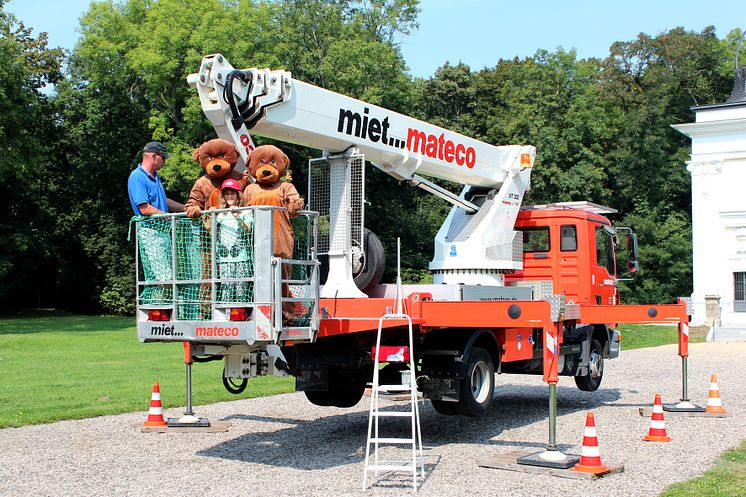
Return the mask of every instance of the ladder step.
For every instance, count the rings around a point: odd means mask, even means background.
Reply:
[[[407,392],[411,391],[411,387],[408,385],[378,385],[378,392]]]
[[[386,464],[370,465],[365,469],[368,471],[411,471],[413,470],[411,462],[408,464]]]
[[[378,442],[376,443],[403,444],[410,444],[414,443],[414,438],[400,438],[390,437],[384,438],[380,437],[376,438],[377,437],[373,437],[369,439],[369,443],[373,443]]]
[[[414,414],[411,412],[373,412],[373,416],[382,417],[412,417]]]

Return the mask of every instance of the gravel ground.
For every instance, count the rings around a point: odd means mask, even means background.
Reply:
[[[660,391],[665,402],[677,401],[680,395],[680,362],[674,345],[623,352],[620,358],[608,363],[602,389],[594,393],[579,392],[570,378],[561,378],[558,390],[558,442],[566,453],[579,453],[587,409],[595,411],[602,459],[607,464],[625,463],[625,472],[591,482],[477,467],[477,457],[517,450],[542,450],[548,439],[547,402],[548,390],[537,377],[498,375],[492,414],[482,420],[440,416],[425,402],[421,403],[422,433],[425,446],[426,474],[419,495],[604,496],[657,496],[667,485],[702,474],[724,450],[737,446],[746,436],[746,391],[743,387],[746,343],[707,343],[691,345],[689,389],[693,402],[705,405],[711,372],[717,374],[724,406],[735,415],[717,419],[666,416],[666,425],[672,443],[642,443],[651,421],[638,415],[638,407],[651,405],[656,391]],[[140,433],[144,412],[0,430],[0,495],[103,495],[153,496],[158,495],[360,495],[364,460],[368,398],[352,409],[319,408],[308,403],[301,393],[199,406],[198,415],[231,421],[232,427],[226,433]],[[399,495],[409,491],[410,480],[403,474],[383,475],[365,493],[369,495]],[[181,409],[170,409],[166,416],[180,416]],[[401,425],[391,425],[390,436]]]

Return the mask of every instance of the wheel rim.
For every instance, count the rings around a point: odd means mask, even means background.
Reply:
[[[589,361],[590,376],[595,380],[601,377],[603,373],[603,359],[600,353],[594,350],[592,351],[590,356]]]
[[[471,375],[471,386],[473,398],[479,403],[486,401],[489,395],[489,388],[490,384],[489,377],[489,367],[485,362],[481,361],[475,365]]]
[[[353,276],[359,275],[364,270],[365,266],[365,253],[361,246],[355,241],[352,241],[352,268]]]

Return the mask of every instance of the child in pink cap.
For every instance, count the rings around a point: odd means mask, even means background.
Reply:
[[[238,210],[242,206],[240,182],[234,179],[227,179],[222,183],[220,195],[219,209],[231,209],[227,211],[218,213],[216,217],[217,235],[216,253],[220,280],[252,277],[252,238],[253,212],[250,208]],[[222,303],[231,302],[251,302],[253,295],[253,284],[248,281],[231,281],[221,283],[218,301]]]

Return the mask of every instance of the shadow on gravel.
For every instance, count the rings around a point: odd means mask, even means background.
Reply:
[[[256,415],[233,415],[223,419],[256,422],[259,426],[249,424],[247,428],[253,431],[196,453],[203,456],[305,470],[324,469],[363,462],[365,455],[365,445],[368,423],[368,411],[338,410],[339,414],[308,420]],[[548,417],[548,388],[543,385],[501,385],[496,388],[494,400],[489,413],[484,418],[471,418],[460,416],[446,416],[436,413],[428,401],[420,402],[420,408],[423,443],[427,449],[453,443],[480,445],[504,445],[534,447],[540,449],[545,447],[544,430],[537,432],[535,441],[516,442],[495,440],[502,432],[540,422],[546,422]],[[616,403],[622,396],[618,389],[601,390],[591,393],[568,387],[558,387],[558,416]],[[383,418],[380,424],[380,435],[386,437],[409,437],[409,422],[394,418]],[[407,409],[403,401],[400,407],[396,405],[386,408],[390,410]],[[304,409],[301,399],[297,409]]]

